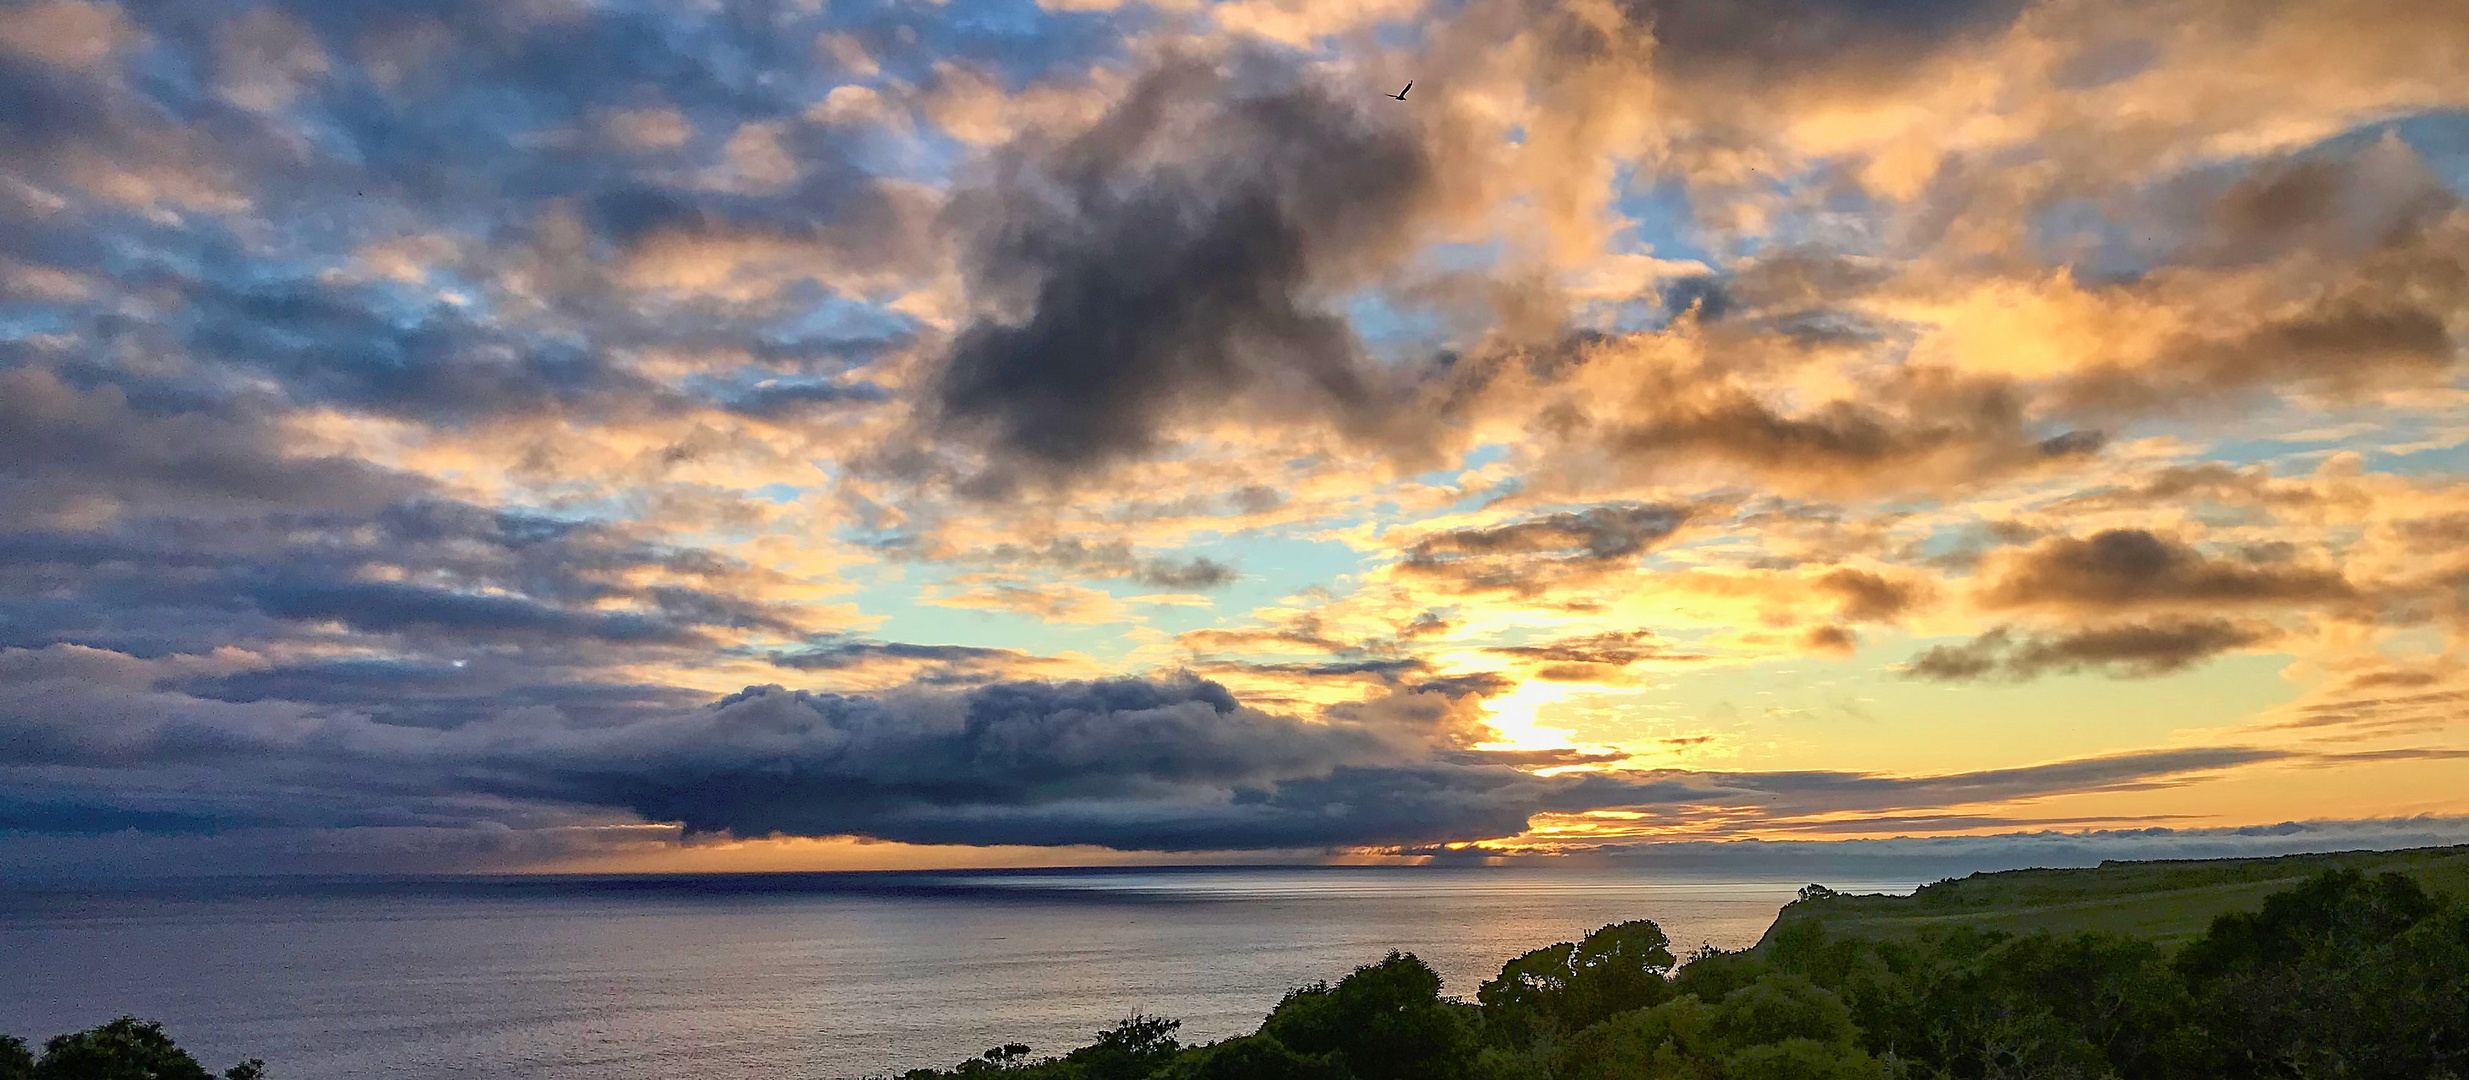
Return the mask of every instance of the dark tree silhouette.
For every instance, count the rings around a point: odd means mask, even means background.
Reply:
[[[91,1029],[49,1038],[40,1058],[25,1065],[25,1044],[12,1038],[0,1052],[0,1077],[26,1076],[34,1080],[216,1080],[216,1075],[175,1044],[159,1023],[126,1016]],[[253,1059],[227,1068],[220,1076],[225,1080],[262,1080],[264,1063]],[[11,1068],[24,1068],[21,1074],[11,1074]]]

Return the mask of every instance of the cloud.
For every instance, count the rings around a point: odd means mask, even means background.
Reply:
[[[913,682],[926,686],[979,684],[1017,678],[1040,669],[1063,665],[1063,661],[1010,649],[874,641],[850,638],[826,638],[809,647],[768,656],[769,663],[787,669],[864,677],[879,686]]]
[[[580,613],[514,597],[479,595],[390,583],[344,583],[275,578],[249,589],[249,599],[268,614],[287,619],[336,619],[364,631],[387,632],[411,629],[439,630],[482,641],[511,637],[599,638],[604,640],[687,643],[700,640],[691,633],[657,618],[631,613]]]
[[[2469,488],[2458,482],[2460,341],[2469,297],[2457,0],[1509,0],[943,11],[904,5],[121,4],[36,0],[0,12],[0,820],[158,858],[145,835],[384,852],[428,866],[678,841],[675,821],[1039,843],[1430,846],[1524,829],[1525,843],[1642,832],[1850,834],[2237,818],[2236,801],[2182,792],[2243,769],[2343,769],[2326,813],[2437,804],[2461,705]],[[2287,653],[2292,703],[2191,721],[2259,744],[2120,757],[2158,728],[2003,778],[1993,745],[1927,775],[1901,775],[1891,720],[1812,736],[1881,772],[1770,773],[1773,716],[1693,716],[1638,691],[1651,671],[1687,702],[1761,661],[1820,685],[1884,648],[1917,680],[2188,677],[2214,656]],[[1492,706],[1609,746],[1473,752]],[[1034,759],[1004,740],[1069,739],[1157,744],[1158,761]],[[959,779],[940,789],[850,742],[871,739]],[[805,804],[806,780],[883,793],[870,805]],[[708,706],[721,691],[791,678],[808,688]],[[1680,750],[1731,771],[1640,769]],[[2093,792],[2045,819],[2020,802]]]
[[[15,8],[0,18],[0,47],[52,63],[77,66],[94,64],[127,45],[135,35],[135,29],[115,5],[84,0],[45,0]]]
[[[1625,682],[1625,669],[1649,660],[1690,661],[1704,657],[1673,651],[1648,630],[1616,631],[1562,638],[1539,644],[1492,647],[1483,650],[1488,654],[1514,658],[1526,664],[1528,677],[1557,682]]]
[[[1891,580],[1872,571],[1844,568],[1830,571],[1818,577],[1816,584],[1821,590],[1833,593],[1841,598],[1840,617],[1857,622],[1892,622],[1914,604],[1923,591],[1923,586],[1908,580]]]
[[[2044,828],[2016,831],[2034,823],[2008,821],[2001,832],[1963,836],[1607,844],[1594,850],[1603,857],[1655,867],[1782,873],[1835,881],[1893,881],[1915,885],[1939,877],[2034,868],[2092,867],[2111,860],[2252,858],[2287,854],[2448,846],[2469,842],[2469,817],[2432,815],[2381,819],[2288,821],[2235,827],[2150,827],[2065,830]]]
[[[1121,539],[1091,543],[1072,536],[1040,544],[1001,543],[984,548],[935,556],[947,560],[998,566],[1047,569],[1082,578],[1128,579],[1164,590],[1220,589],[1241,577],[1235,566],[1206,556],[1178,557],[1137,553],[1129,542]]]
[[[674,686],[608,681],[588,671],[548,668],[483,653],[456,661],[386,657],[361,657],[307,660],[221,673],[198,673],[164,680],[161,687],[204,700],[241,704],[266,702],[349,708],[382,724],[443,730],[493,719],[511,710],[540,709],[590,725],[613,725],[702,703],[708,696]]]
[[[1423,691],[1392,693],[1304,720],[1250,708],[1219,685],[1188,677],[999,683],[961,690],[918,685],[865,695],[816,694],[760,685],[695,708],[635,702],[596,725],[553,722],[535,705],[464,723],[403,726],[235,692],[202,699],[155,687],[166,664],[91,650],[0,653],[0,674],[17,690],[0,719],[20,830],[315,828],[529,821],[534,829],[627,818],[734,835],[856,836],[916,843],[1079,845],[1157,851],[1406,846],[1523,834],[1534,817],[1612,810],[1663,821],[1723,820],[1747,805],[1778,826],[1857,816],[1891,820],[1916,812],[2081,792],[2149,790],[2244,766],[2315,759],[2265,747],[2196,747],[2115,754],[2006,769],[1910,776],[1844,772],[1528,771],[1611,760],[1601,755],[1501,754],[1470,749],[1488,734],[1471,699]],[[98,788],[45,765],[116,769],[122,782]],[[443,674],[369,671],[378,684],[417,685]]]
[[[1676,534],[1695,512],[1689,507],[1656,504],[1615,504],[1555,513],[1500,525],[1453,529],[1424,535],[1412,543],[1396,568],[1408,577],[1438,579],[1470,591],[1507,590],[1532,593],[1556,581],[1614,570]]]
[[[1904,670],[1909,677],[1940,681],[1962,681],[1989,678],[2025,681],[2050,673],[2102,672],[2118,678],[2150,678],[2177,672],[2226,652],[2268,642],[2279,636],[2272,627],[2221,620],[2162,619],[2149,622],[2096,626],[2040,635],[2020,636],[2002,626],[1963,644],[1934,646],[1915,657]]]
[[[0,774],[10,778],[21,830],[313,828],[530,822],[529,829],[625,818],[735,835],[857,836],[917,843],[1084,845],[1155,851],[1401,846],[1521,834],[1535,815],[1617,810],[1688,821],[1753,804],[1779,822],[1814,815],[1895,813],[2072,792],[2145,789],[2245,765],[2298,760],[2286,751],[2231,747],[2160,750],[1931,777],[1829,772],[1590,771],[1537,776],[1532,768],[1608,762],[1603,756],[1501,754],[1471,748],[1490,735],[1474,699],[1420,690],[1389,693],[1305,719],[1265,712],[1196,677],[995,683],[961,690],[919,684],[855,696],[752,687],[709,704],[678,709],[640,690],[590,725],[556,717],[573,692],[468,720],[433,711],[427,723],[374,722],[363,714],[248,692],[349,682],[235,673],[190,683],[217,696],[200,698],[160,686],[166,672],[199,660],[154,660],[68,647],[0,652],[0,675],[14,690],[0,714]],[[356,677],[371,692],[439,686],[448,673],[368,666]],[[100,767],[118,778],[106,786],[88,782]]]
[[[1855,0],[1749,0],[1733,4],[1717,0],[1633,0],[1623,6],[1630,17],[1651,27],[1662,58],[1676,76],[1686,78],[1713,75],[1802,77],[1825,73],[1829,67],[1882,66],[1908,62],[1958,41],[1988,37],[2002,31],[2029,5],[2022,0],[1930,0],[1900,4]]]
[[[1067,583],[1037,583],[1016,576],[990,573],[956,575],[924,595],[923,601],[940,606],[1017,614],[1047,622],[1094,624],[1121,622],[1128,618],[1123,603],[1107,592]]]
[[[1849,657],[1857,651],[1860,641],[1858,634],[1850,629],[1842,626],[1827,625],[1812,628],[1803,635],[1802,643],[1810,652],[1837,657]]]
[[[1490,648],[1485,651],[1494,654],[1549,662],[1625,666],[1649,658],[1665,655],[1663,647],[1654,641],[1655,635],[1650,631],[1608,632],[1561,639],[1546,644]]]
[[[1645,409],[1641,420],[1613,423],[1601,436],[1620,456],[1635,460],[1704,457],[1772,473],[1799,474],[1817,482],[1867,485],[1906,469],[1936,470],[1955,460],[1981,470],[2010,471],[2099,450],[2102,441],[2096,433],[2069,432],[2037,439],[2025,433],[2020,403],[2008,388],[1990,381],[1965,382],[1924,374],[1880,386],[1876,399],[1904,406],[1891,410],[1866,401],[1838,400],[1796,413],[1785,411],[1736,386],[1673,387],[1681,394],[1666,407]]]
[[[335,625],[383,638],[396,648],[415,643],[456,654],[484,646],[523,648],[538,662],[603,644],[665,649],[715,646],[721,638],[763,633],[800,634],[809,617],[761,596],[765,572],[707,551],[645,542],[608,526],[418,496],[374,505],[366,492],[345,487],[352,499],[320,508],[314,488],[293,488],[300,506],[272,502],[280,488],[215,502],[205,482],[183,496],[139,502],[99,523],[71,523],[0,533],[0,579],[26,598],[12,605],[0,642],[28,646],[65,642],[145,652],[201,652],[237,644],[273,645]],[[342,468],[339,475],[399,489],[386,475]],[[329,466],[309,462],[303,475],[317,479]],[[106,478],[123,462],[99,461]],[[272,469],[261,479],[279,483],[285,472]]]
[[[0,501],[0,524],[19,528],[109,521],[129,512],[250,513],[275,507],[365,513],[428,488],[424,481],[350,457],[303,455],[286,451],[280,426],[261,403],[242,400],[221,408],[147,409],[117,385],[78,387],[42,366],[28,365],[0,371],[0,451],[8,465],[0,481],[11,497]]]
[[[932,388],[939,432],[984,440],[996,471],[1065,478],[1157,450],[1171,423],[1288,410],[1287,417],[1325,417],[1356,431],[1377,423],[1388,402],[1349,325],[1319,301],[1395,245],[1428,181],[1429,162],[1415,137],[1306,82],[1264,87],[1197,61],[1178,59],[1149,74],[1091,128],[1048,152],[1026,147],[1006,160],[1006,182],[959,204],[987,240],[974,255],[974,291],[994,310],[962,330]]]
[[[1562,512],[1499,526],[1451,530],[1419,539],[1409,551],[1411,559],[1430,560],[1440,556],[1550,553],[1571,559],[1608,560],[1636,555],[1673,534],[1689,517],[1687,508],[1657,505],[1616,505],[1591,507],[1578,512]]]
[[[2033,607],[2078,611],[2118,611],[2177,605],[2296,605],[2338,603],[2358,599],[2359,592],[2339,571],[2327,568],[2234,560],[2209,556],[2192,547],[2143,529],[2108,529],[2086,538],[2062,537],[2047,539],[2024,550],[1995,557],[1977,599],[1991,610]]]
[[[1423,413],[1459,430],[1496,430],[1498,439],[1516,445],[1529,490],[1557,496],[1661,486],[1703,490],[1746,479],[1775,494],[1845,497],[1893,491],[1954,491],[2021,474],[2080,467],[2104,448],[2100,430],[2057,422],[2035,409],[2032,389],[2005,375],[1916,363],[1833,366],[1874,350],[1891,350],[1908,327],[1873,342],[1800,321],[1773,326],[1728,319],[1713,324],[1688,319],[1659,330],[1612,335],[1572,334],[1560,344],[1462,359],[1424,387]]]
[[[1402,677],[1424,673],[1431,667],[1426,661],[1410,658],[1392,658],[1313,663],[1251,663],[1220,661],[1193,665],[1191,670],[1206,674],[1237,674],[1297,677],[1307,679],[1367,677],[1381,683],[1394,684]]]
[[[2129,485],[2096,488],[2069,497],[2056,505],[2055,509],[2088,512],[2181,505],[2191,502],[2303,511],[2327,502],[2326,495],[2301,482],[2276,481],[2267,467],[2238,468],[2216,462],[2161,468]]]
[[[2172,748],[2108,754],[2027,766],[1921,776],[1891,776],[1835,772],[1746,773],[1708,774],[1724,783],[1771,794],[1765,800],[1774,815],[1894,810],[2005,800],[2055,793],[2130,790],[2184,783],[2187,777],[2249,765],[2291,760],[2301,756],[2289,751],[2260,747],[2221,746]]]
[[[2065,390],[2065,402],[2076,409],[2145,412],[2181,407],[2188,393],[2217,395],[2205,405],[2217,408],[2225,397],[2256,387],[2283,387],[2351,400],[2390,386],[2435,385],[2456,365],[2460,351],[2446,324],[2446,313],[2459,299],[2428,307],[2386,296],[2330,297],[2267,320],[2226,338],[2184,341],[2170,351],[2165,362],[2148,367],[2095,369],[2074,376]],[[2369,286],[2379,292],[2412,276],[2458,276],[2464,263],[2413,269],[2393,265],[2384,280]]]

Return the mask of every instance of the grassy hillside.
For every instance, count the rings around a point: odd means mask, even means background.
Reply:
[[[1831,934],[1876,937],[1902,936],[1924,926],[1955,923],[2023,932],[2042,930],[2063,933],[2091,930],[2136,935],[2171,948],[2200,935],[2214,916],[2231,910],[2256,910],[2264,897],[2331,868],[2349,868],[2371,875],[2391,871],[2407,874],[2433,893],[2469,899],[2469,846],[2377,852],[2351,852],[2250,859],[2107,862],[2096,868],[2025,870],[1977,874],[1924,886],[1911,896],[1840,895],[1797,901],[1781,910],[1774,927],[1805,919],[1822,920]]]

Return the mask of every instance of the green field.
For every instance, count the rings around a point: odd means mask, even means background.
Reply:
[[[2370,875],[2390,871],[2411,876],[2432,893],[2469,899],[2469,845],[2396,851],[2367,851],[2248,859],[2106,862],[2096,868],[2024,870],[1977,874],[1927,885],[1911,895],[1837,895],[1787,904],[1765,937],[1791,921],[1820,920],[1831,934],[1873,937],[1903,936],[1926,926],[1960,924],[2022,933],[2099,931],[2144,937],[2169,948],[2199,936],[2215,916],[2228,911],[2259,909],[2263,898],[2331,868],[2354,869]]]

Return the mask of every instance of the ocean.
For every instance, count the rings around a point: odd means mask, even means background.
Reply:
[[[1704,942],[1732,948],[1754,942],[1801,882],[1680,877],[1638,871],[1513,868],[1209,868],[605,877],[221,879],[110,886],[13,888],[0,898],[0,1030],[33,1040],[129,1014],[156,1019],[216,1070],[246,1055],[265,1059],[275,1080],[757,1080],[837,1080],[954,1062],[1009,1041],[1056,1053],[1135,1012],[1181,1019],[1187,1042],[1249,1032],[1290,987],[1340,976],[1395,949],[1420,955],[1445,977],[1444,993],[1467,998],[1511,956],[1620,920],[1654,918],[1682,952]],[[1906,891],[1919,882],[1828,882],[1853,891]]]

